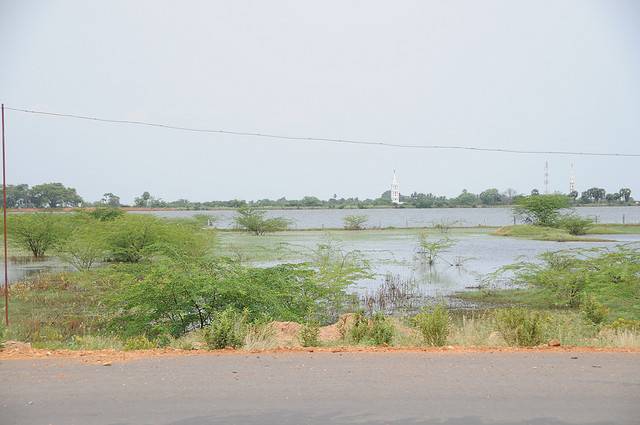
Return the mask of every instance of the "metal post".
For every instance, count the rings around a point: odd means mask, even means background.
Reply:
[[[8,254],[7,231],[7,212],[6,189],[6,172],[5,139],[5,129],[4,108],[4,104],[1,105],[2,137],[2,162],[3,184],[3,231],[4,239],[3,237],[4,245],[4,287],[5,309],[5,322],[8,327],[9,325],[9,307],[8,268]]]

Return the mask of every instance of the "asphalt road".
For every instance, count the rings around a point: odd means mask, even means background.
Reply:
[[[446,353],[301,353],[191,356],[150,358],[103,366],[66,359],[10,360],[0,363],[0,424],[158,424],[169,425],[224,424],[525,424],[640,424],[640,353]]]

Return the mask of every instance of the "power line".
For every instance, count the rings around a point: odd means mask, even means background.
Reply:
[[[92,116],[43,111],[28,109],[5,107],[5,109],[25,113],[57,117],[62,117],[107,123],[144,126],[190,132],[224,134],[228,135],[258,137],[263,138],[317,142],[378,146],[395,148],[418,149],[447,150],[458,150],[523,154],[565,155],[586,156],[627,157],[640,157],[640,153],[618,153],[579,151],[555,151],[525,150],[501,148],[487,148],[457,145],[430,145],[398,144],[379,141],[313,137],[290,136],[265,133],[187,127],[158,123],[130,120],[110,119]]]

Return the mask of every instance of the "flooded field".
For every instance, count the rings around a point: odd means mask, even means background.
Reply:
[[[331,243],[345,251],[357,251],[369,261],[374,274],[373,278],[360,281],[350,289],[366,301],[380,297],[380,291],[391,291],[397,296],[416,297],[408,300],[409,305],[421,298],[438,299],[457,292],[476,288],[485,276],[506,265],[522,260],[534,260],[542,252],[576,248],[613,247],[619,244],[640,243],[640,235],[603,235],[614,242],[562,242],[538,241],[494,236],[483,230],[459,229],[445,235],[438,232],[429,233],[430,239],[450,238],[455,244],[440,254],[433,265],[428,264],[419,256],[418,231],[407,229],[390,230],[353,232],[345,231],[320,231],[286,232],[265,237],[255,237],[240,233],[222,232],[219,236],[221,249],[232,255],[245,255],[243,259],[261,265],[271,265],[289,261],[303,261],[313,256],[313,249],[320,243]]]
[[[533,261],[542,252],[576,248],[613,247],[618,244],[635,243],[640,247],[640,234],[628,235],[597,235],[598,238],[612,240],[612,242],[558,242],[530,240],[490,235],[494,229],[477,227],[451,229],[446,233],[433,229],[427,230],[429,240],[448,238],[452,243],[450,247],[438,254],[434,263],[430,264],[421,256],[418,240],[421,230],[408,228],[356,231],[334,230],[321,230],[289,231],[257,237],[243,232],[217,231],[214,255],[233,257],[245,263],[260,266],[269,266],[281,263],[310,261],[318,244],[330,244],[345,252],[356,252],[370,264],[372,276],[357,282],[349,289],[361,298],[363,304],[378,308],[397,308],[387,303],[398,303],[407,308],[413,307],[427,299],[441,299],[457,292],[474,289],[484,283],[487,275],[506,265],[523,260]],[[55,256],[37,260],[27,256],[10,257],[9,276],[11,282],[29,279],[40,273],[59,272],[73,269]],[[387,213],[404,212],[400,210],[375,210]],[[504,282],[495,282],[496,287],[504,286]],[[298,213],[311,214],[311,211],[294,211]],[[426,210],[414,210],[410,213],[421,213]],[[492,209],[503,213],[508,210]],[[488,211],[468,209],[463,211]]]
[[[418,209],[389,208],[383,209],[341,209],[267,210],[267,217],[284,217],[292,221],[292,228],[301,229],[342,228],[344,224],[344,217],[351,215],[365,215],[369,218],[365,226],[370,228],[391,227],[403,228],[410,227],[424,227],[444,223],[454,224],[458,226],[501,226],[514,224],[514,217],[511,207],[500,208],[440,208]],[[581,207],[575,208],[575,212],[581,216],[590,218],[601,223],[640,223],[640,207],[621,206],[623,207]],[[139,211],[135,213],[150,214],[170,218],[185,218],[200,214],[208,215],[215,219],[215,226],[219,228],[233,228],[236,214],[234,210],[218,210],[214,211]]]

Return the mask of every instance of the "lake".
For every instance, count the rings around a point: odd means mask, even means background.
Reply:
[[[365,215],[369,218],[366,227],[426,227],[441,223],[449,223],[458,226],[501,226],[513,224],[514,220],[512,209],[508,207],[500,208],[434,208],[424,209],[406,208],[364,209],[301,209],[267,210],[266,217],[283,217],[292,220],[292,229],[303,229],[342,228],[344,224],[343,219],[349,215]],[[578,215],[591,218],[601,223],[640,223],[640,206],[613,206],[611,207],[578,207],[574,209]],[[234,228],[235,210],[220,210],[194,211],[180,210],[178,211],[138,211],[134,213],[149,214],[169,218],[187,218],[199,214],[209,215],[216,219],[215,226],[219,228]]]

